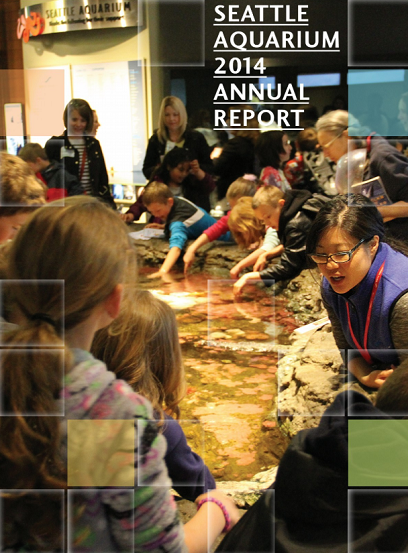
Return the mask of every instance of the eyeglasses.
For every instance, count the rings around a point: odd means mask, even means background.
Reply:
[[[308,257],[312,260],[317,264],[327,264],[331,260],[337,264],[345,263],[349,261],[356,250],[361,245],[365,242],[372,240],[372,237],[366,238],[360,240],[351,250],[342,252],[338,252],[334,254],[329,255],[323,254],[308,254]]]
[[[324,149],[326,149],[332,145],[337,139],[341,137],[344,131],[343,130],[340,134],[335,137],[330,141],[326,144],[320,146]]]

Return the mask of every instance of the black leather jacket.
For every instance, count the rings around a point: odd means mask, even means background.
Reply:
[[[96,138],[89,136],[84,136],[87,152],[92,190],[92,195],[100,198],[110,205],[112,208],[116,209],[116,205],[110,192],[106,167],[104,158],[100,144]],[[70,143],[66,130],[63,135],[51,137],[44,146],[49,160],[62,161],[65,170],[79,179],[79,151]],[[74,155],[61,157],[61,147],[74,151]]]
[[[285,201],[280,217],[279,222],[278,236],[284,248],[279,264],[274,264],[260,272],[260,276],[266,285],[274,284],[268,280],[276,281],[287,280],[295,278],[303,270],[307,268],[306,245],[306,238],[311,226],[313,220],[319,210],[329,198],[323,196],[319,194],[312,195],[308,190],[291,190],[286,192],[284,197]]]
[[[190,152],[191,159],[197,159],[202,170],[207,173],[212,174],[214,170],[212,161],[210,157],[210,149],[203,135],[198,131],[186,129],[183,136],[185,141],[183,147]],[[147,179],[151,178],[154,171],[161,162],[161,158],[165,153],[165,143],[160,142],[156,130],[149,140],[143,165],[143,173]]]

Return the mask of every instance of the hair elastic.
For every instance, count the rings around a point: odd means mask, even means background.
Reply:
[[[47,323],[54,327],[55,330],[57,330],[57,324],[49,315],[42,313],[37,313],[33,315],[32,314],[31,319],[32,321],[39,320]]]
[[[207,497],[200,500],[197,504],[197,511],[201,508],[204,503],[208,502],[212,502],[216,504],[222,510],[225,520],[225,525],[222,531],[224,533],[228,532],[230,530],[231,526],[231,518],[224,504],[219,500],[211,496],[207,496]]]

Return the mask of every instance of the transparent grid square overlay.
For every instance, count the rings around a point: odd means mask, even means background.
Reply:
[[[25,101],[22,112],[17,103],[5,100],[8,105],[5,110],[6,128],[6,143],[3,149],[7,150],[11,154],[16,155],[26,143],[34,143],[44,148],[47,141],[53,136],[57,136],[61,134],[62,117],[67,99],[71,97],[71,91],[69,75],[69,66],[56,68],[41,68],[18,70],[0,70],[0,81],[5,84],[4,90],[11,90],[25,86]],[[33,202],[21,202],[17,198],[13,201],[3,201],[4,195],[1,180],[0,182],[0,205],[7,207],[17,207],[32,206]],[[63,189],[67,190],[66,175],[61,166],[58,176]],[[64,199],[58,200],[58,205],[64,205]],[[33,170],[37,172],[37,168],[30,165]]]
[[[349,435],[349,486],[362,487],[368,486],[387,487],[408,486],[408,419],[354,419],[348,421]]]
[[[137,419],[137,449],[135,454],[137,463],[137,487],[143,487],[147,486],[154,487],[161,487],[168,488],[168,480],[157,482],[152,482],[151,477],[151,470],[157,471],[157,462],[151,462],[159,456],[164,456],[167,448],[166,440],[163,434],[163,429],[158,429],[156,420]],[[195,444],[200,442],[200,446],[194,450],[206,462],[205,430],[199,420],[185,420],[165,420],[165,426],[180,424],[186,436],[187,440],[194,437]],[[177,486],[192,487],[205,484],[205,475],[203,474],[202,480],[193,483],[180,480],[172,480],[172,485]]]
[[[347,374],[343,362],[344,352],[336,348],[327,350],[323,349],[319,351],[306,347],[303,351],[288,354],[284,351],[278,352],[278,360],[277,383],[278,387],[277,404],[277,416],[282,417],[293,417],[297,416],[308,417],[319,417],[326,416],[327,403],[322,403],[322,383],[325,383],[324,389],[328,400],[331,404],[347,383]],[[337,412],[332,411],[329,415],[345,415],[344,400]],[[302,396],[297,392],[297,383],[304,384]],[[293,412],[293,399],[296,391],[297,401],[297,411]],[[322,371],[321,366],[323,362],[326,370]],[[299,398],[303,397],[303,404]]]
[[[135,459],[134,420],[107,420],[67,420],[68,486],[83,487],[101,487],[112,486],[133,488],[135,479]]]
[[[394,384],[393,389],[389,388],[382,398],[382,404],[384,407],[384,413],[388,416],[404,416],[408,417],[408,396],[406,400],[406,408],[402,392],[398,395],[395,390],[400,386]],[[390,351],[395,353],[399,360],[404,360],[408,358],[408,350],[370,349],[368,351],[374,362],[373,370],[382,371],[386,371],[392,368],[388,363],[378,361],[378,358],[384,355],[389,355]],[[358,413],[353,410],[353,405],[351,405],[347,414],[356,417],[370,418],[379,416],[374,414],[364,414]],[[348,349],[348,360],[351,360],[352,358],[361,356],[359,350],[354,350]],[[356,378],[349,372],[348,375],[349,379],[349,383],[355,382]],[[388,375],[385,372],[385,383],[392,375],[392,373]],[[398,365],[394,370],[398,373],[399,369]],[[395,401],[400,400],[399,404]],[[401,377],[401,383],[403,380]],[[395,399],[393,396],[395,393]]]
[[[339,193],[344,194],[359,194],[363,195],[371,200],[373,207],[384,205],[391,203],[380,177],[367,180],[365,173],[367,154],[367,150],[365,140],[353,139],[348,139],[348,153],[339,160],[337,167],[335,183]],[[348,199],[348,205],[352,206],[356,205],[351,196]]]
[[[401,548],[401,531],[396,531],[397,525],[396,520],[400,528],[406,528],[408,520],[407,497],[407,490],[397,489],[353,489],[348,491],[348,553],[372,553],[372,543],[368,550],[362,545],[367,542],[367,534],[375,523],[376,528],[380,528],[381,521],[375,520],[375,511],[383,516],[394,517],[394,523],[387,528],[386,522],[381,533],[383,546],[379,550],[389,553],[399,552],[405,550]],[[373,513],[370,521],[370,513]]]
[[[254,347],[258,344],[263,349],[268,346],[273,347],[276,343],[277,329],[275,319],[275,295],[266,295],[258,301],[250,298],[252,290],[250,286],[261,282],[253,280],[248,280],[241,295],[234,299],[233,287],[237,280],[227,279],[225,280],[208,280],[208,345],[226,345],[230,342],[237,347],[241,345]],[[268,286],[275,284],[272,280],[267,282]],[[235,327],[225,329],[226,325]]]
[[[362,6],[366,5],[367,11],[367,17],[371,18],[374,14],[369,12],[371,4],[385,5],[383,0],[348,0],[348,67],[355,67],[361,66],[368,67],[405,67],[407,62],[396,59],[378,60],[370,60],[368,59],[364,61],[354,59],[356,47],[354,37],[355,10],[356,6]],[[393,0],[387,2],[387,6],[391,5],[396,5],[407,6],[407,0]],[[367,40],[370,40],[374,45],[376,42],[375,31]],[[377,18],[379,27],[379,29],[386,29],[383,24],[382,20]],[[360,31],[362,31],[364,27],[362,25]],[[403,38],[405,41],[405,34]]]
[[[118,551],[118,544],[122,552],[133,553],[135,544],[134,537],[134,511],[137,506],[137,497],[133,489],[87,489],[81,490],[69,489],[68,493],[67,510],[67,552],[72,553],[88,551],[98,551],[98,553],[112,553]],[[115,542],[112,541],[112,536],[115,536]],[[109,523],[106,517],[107,512]]]
[[[146,13],[149,21],[149,29],[150,35],[155,37],[155,41],[150,48],[150,66],[164,67],[169,66],[204,67],[205,63],[205,0],[143,0],[138,3],[138,19]],[[138,51],[143,51],[142,46],[145,39],[143,33],[138,32]]]
[[[7,333],[14,328],[12,324],[21,324],[21,316],[19,316],[13,298],[27,296],[27,298],[33,297],[46,298],[54,298],[52,306],[50,305],[49,309],[44,309],[45,314],[53,313],[52,318],[59,326],[55,331],[61,340],[60,348],[64,348],[65,306],[65,285],[64,280],[60,279],[21,280],[13,279],[1,279],[0,284],[0,347],[4,347],[5,344],[4,339]],[[47,347],[51,347],[55,349],[59,347],[53,339],[50,343],[38,342],[21,342],[14,344],[7,344],[7,346],[27,348],[35,347],[43,349]],[[54,332],[51,326],[49,332]]]
[[[352,69],[348,71],[348,94],[349,126],[348,132],[349,136],[368,136],[373,132],[384,137],[399,136],[408,136],[408,131],[399,123],[397,130],[392,120],[398,116],[399,101],[404,90],[405,69],[380,69],[372,68],[370,69]],[[357,122],[353,117],[358,118]]]
[[[35,516],[37,511],[42,518],[46,507],[48,514],[46,532],[50,531],[49,535],[42,533],[42,543],[38,544],[36,551],[46,552],[64,551],[65,517],[65,495],[64,490],[46,490],[42,489],[36,490],[31,489],[27,490],[5,489],[0,489],[0,550],[14,550],[13,544],[6,541],[7,537],[6,533],[11,521],[8,521],[8,516],[9,510],[6,503],[16,501],[21,502],[26,510],[31,516],[31,521],[32,525],[36,521]],[[21,538],[21,536],[14,533],[14,538]]]
[[[23,349],[0,349],[0,416],[47,417],[51,416],[62,417],[65,413],[65,403],[62,398],[55,401],[59,395],[64,383],[65,355],[65,349]],[[20,371],[37,366],[31,363],[35,356],[37,365],[51,370],[44,370],[41,375],[42,385],[49,394],[49,401],[52,408],[45,410],[44,405],[45,399],[44,395],[40,395],[37,387],[39,378],[37,376],[35,385],[27,383],[33,378],[29,376],[25,382],[24,387],[30,387],[24,398],[16,398],[12,407],[10,403],[8,389],[20,389],[23,385],[24,376]],[[5,360],[7,356],[8,370],[5,366]]]

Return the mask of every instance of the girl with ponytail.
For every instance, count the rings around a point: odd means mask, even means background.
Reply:
[[[20,231],[10,249],[6,270],[7,280],[2,282],[2,295],[12,307],[13,320],[19,327],[2,335],[0,345],[0,478],[2,523],[1,532],[2,549],[14,550],[59,551],[66,547],[78,551],[147,551],[207,551],[207,518],[211,516],[210,540],[220,533],[230,518],[236,521],[235,506],[226,498],[219,498],[221,492],[212,492],[201,510],[185,527],[185,537],[169,492],[171,483],[164,465],[165,441],[157,431],[150,403],[134,392],[89,353],[95,332],[108,325],[118,316],[123,295],[127,293],[135,279],[135,255],[128,238],[125,226],[114,212],[94,198],[78,196],[66,199],[64,208],[50,205],[38,210]]]

